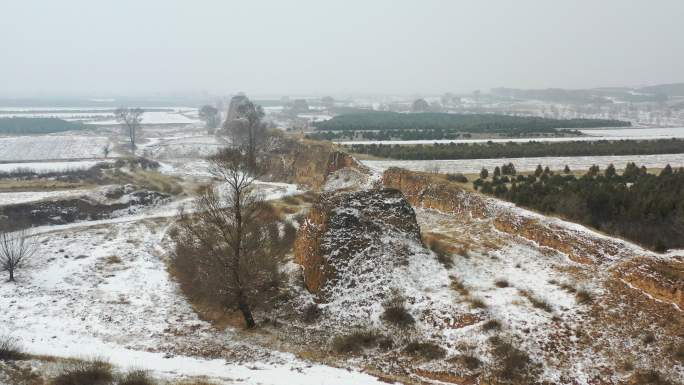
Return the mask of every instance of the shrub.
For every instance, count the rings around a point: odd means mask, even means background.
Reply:
[[[461,294],[461,295],[466,296],[469,294],[469,290],[466,288],[462,281],[455,277],[451,277],[452,281],[451,283],[451,287],[454,291],[455,290]]]
[[[493,373],[495,377],[511,382],[529,383],[525,381],[530,379],[531,361],[527,353],[516,348],[511,342],[506,341],[497,336],[489,338],[493,348],[493,354],[497,359]]]
[[[98,359],[86,361],[78,361],[67,365],[62,369],[60,373],[53,381],[52,385],[107,385],[112,382],[113,378],[111,367],[108,362]]]
[[[591,302],[593,297],[591,293],[586,290],[582,289],[578,290],[575,295],[577,303],[582,304],[586,304]]]
[[[651,332],[647,332],[643,337],[643,343],[647,345],[651,344],[651,343],[655,342],[655,335]]]
[[[410,355],[419,357],[430,360],[438,359],[446,357],[446,351],[442,348],[434,343],[426,342],[411,342],[404,348],[404,352]]]
[[[495,281],[495,283],[496,287],[500,288],[504,288],[509,287],[509,284],[507,280],[503,279],[499,279]]]
[[[435,237],[430,234],[423,235],[423,241],[431,251],[433,251],[437,257],[437,259],[445,268],[449,268],[453,267],[453,259],[449,247],[446,243]]]
[[[338,336],[333,339],[333,346],[334,350],[339,353],[359,353],[365,348],[372,348],[376,346],[380,337],[376,332],[368,330],[359,330],[346,335]]]
[[[672,342],[674,343],[670,343],[667,347],[667,352],[671,354],[675,360],[679,361],[684,363],[684,343],[679,343],[679,344]]]
[[[673,383],[661,377],[660,373],[654,370],[649,370],[645,371],[638,371],[631,376],[630,383],[642,385],[674,385]]]
[[[312,323],[316,321],[320,316],[321,315],[321,311],[317,304],[313,303],[306,306],[303,311],[303,318],[304,322],[308,323]]]
[[[482,325],[482,329],[486,331],[497,330],[501,328],[501,325],[499,321],[497,320],[489,320]]]
[[[459,173],[455,174],[447,174],[447,180],[456,182],[461,183],[466,183],[468,182],[468,178],[464,175],[462,173]]]
[[[469,297],[468,301],[473,308],[485,309],[488,307],[487,306],[482,299],[474,297]]]
[[[575,287],[568,283],[563,283],[559,286],[564,290],[565,290],[570,293],[574,293],[578,290],[575,289]]]
[[[0,361],[9,361],[22,360],[26,358],[26,355],[23,351],[20,345],[13,339],[9,337],[0,337]]]
[[[407,311],[405,304],[405,298],[397,291],[393,291],[392,295],[388,300],[383,303],[384,311],[382,315],[382,319],[395,325],[404,328],[405,328],[415,325],[415,318]]]
[[[450,359],[450,361],[457,362],[465,367],[470,370],[474,370],[479,368],[482,364],[479,358],[472,353],[465,353]]]
[[[378,344],[379,349],[386,351],[390,350],[394,348],[394,342],[391,338],[387,337],[383,337],[379,339]]]
[[[157,383],[146,371],[140,370],[135,370],[130,372],[129,372],[118,381],[117,381],[116,385],[156,385]]]

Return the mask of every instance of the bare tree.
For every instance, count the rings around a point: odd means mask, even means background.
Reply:
[[[136,146],[136,135],[141,123],[144,110],[137,108],[133,108],[121,107],[116,109],[114,114],[117,121],[122,124],[127,131],[129,137],[131,148],[131,152],[135,152]]]
[[[247,160],[247,166],[251,171],[256,171],[257,141],[264,138],[265,128],[262,123],[262,119],[265,115],[262,107],[250,101],[241,104],[238,108],[239,117],[247,121],[247,137],[246,150],[248,159]]]
[[[219,111],[218,109],[210,105],[205,105],[200,108],[199,113],[199,118],[205,122],[205,126],[210,134],[213,134],[214,131],[218,126],[220,122]]]
[[[265,124],[261,121],[265,115],[262,107],[253,103],[247,98],[243,96],[239,98],[233,97],[227,119],[224,123],[224,130],[232,136],[232,140],[233,146],[242,150],[247,154],[247,165],[251,170],[256,166],[257,156],[257,151],[261,142],[265,139],[267,130]]]
[[[102,149],[103,154],[105,159],[107,158],[111,151],[111,145],[109,142],[103,146]]]
[[[189,289],[201,296],[210,296],[227,310],[237,309],[241,312],[247,328],[252,328],[256,325],[252,311],[254,305],[265,305],[279,290],[280,273],[278,268],[279,232],[270,231],[266,224],[274,222],[275,215],[272,207],[261,200],[254,190],[255,175],[249,165],[249,158],[237,149],[226,149],[210,159],[212,174],[222,181],[223,189],[209,188],[197,199],[192,215],[183,211],[179,213],[174,261],[178,272],[185,276]]]
[[[37,245],[32,237],[30,237],[27,231],[20,231],[16,232],[0,232],[0,270],[9,272],[9,281],[14,281],[14,275],[15,271],[23,266],[35,253],[37,249]]]

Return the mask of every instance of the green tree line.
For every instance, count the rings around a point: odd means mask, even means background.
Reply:
[[[86,128],[85,124],[74,122],[70,122],[56,118],[33,118],[14,117],[10,118],[0,118],[0,133],[5,134],[41,134],[61,132]]]
[[[496,133],[515,135],[526,133],[554,133],[560,128],[579,128],[620,127],[631,126],[629,122],[615,120],[595,119],[554,119],[528,116],[524,117],[493,114],[460,114],[438,113],[413,113],[409,114],[392,112],[372,111],[373,112],[355,113],[339,115],[329,120],[313,123],[318,130],[333,131],[351,131],[368,130],[375,131],[398,130],[440,130],[447,132]]]
[[[638,167],[633,163],[629,163],[622,174],[618,174],[614,166],[610,165],[603,171],[597,166],[593,166],[580,178],[571,175],[568,168],[562,173],[555,173],[547,168],[543,170],[540,165],[534,174],[526,176],[521,175],[513,176],[501,175],[488,178],[485,172],[480,173],[482,177],[473,182],[475,188],[486,194],[491,194],[521,206],[528,207],[546,214],[552,214],[593,227],[607,233],[623,237],[657,251],[684,247],[684,168],[674,169],[668,165],[657,174],[648,173],[645,167]]]

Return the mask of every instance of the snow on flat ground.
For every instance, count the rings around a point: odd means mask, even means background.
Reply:
[[[57,172],[72,170],[78,170],[87,169],[99,163],[106,161],[104,159],[100,161],[79,161],[35,162],[5,163],[0,163],[0,172],[11,172],[20,169],[29,169],[38,173]]]
[[[143,155],[149,157],[157,159],[197,158],[206,157],[214,154],[219,150],[227,145],[227,142],[216,136],[203,135],[201,136],[178,136],[163,138],[150,138],[148,142],[143,144],[141,148]]]
[[[24,203],[56,198],[62,198],[72,196],[79,196],[87,193],[91,190],[81,189],[71,189],[73,190],[55,191],[44,191],[22,192],[14,192],[0,193],[0,206],[5,205]]]
[[[638,139],[647,139],[670,138],[680,138],[684,137],[684,127],[668,127],[664,128],[617,128],[595,129],[588,129],[578,130],[585,134],[595,136],[604,137],[610,139],[621,138]]]
[[[59,107],[36,108],[14,107],[0,107],[0,118],[19,117],[34,118],[38,117],[43,118],[58,118],[70,121],[80,121],[91,124],[100,125],[116,125],[121,124],[114,119],[114,108],[108,107],[67,107],[63,108]],[[187,124],[200,122],[197,116],[197,109],[188,107],[151,107],[155,109],[168,109],[168,111],[148,111],[143,114],[142,124]]]
[[[442,173],[477,173],[483,168],[487,168],[491,171],[495,167],[512,162],[518,171],[534,171],[539,163],[543,167],[547,166],[552,170],[561,170],[567,165],[573,170],[580,170],[585,171],[594,164],[604,168],[612,163],[619,169],[624,168],[628,162],[634,162],[639,166],[643,165],[649,168],[661,168],[668,164],[674,167],[684,167],[684,154],[662,154],[660,155],[616,156],[589,156],[567,157],[540,157],[518,158],[445,160],[384,160],[380,161],[370,160],[361,161],[365,165],[375,169],[382,170],[392,167],[398,167],[414,171],[433,171],[437,170]]]
[[[150,111],[143,113],[141,124],[145,125],[152,124],[190,124],[199,122],[199,119],[190,118],[191,114],[186,115],[179,111]],[[100,120],[88,122],[88,123],[98,125],[118,125],[120,123],[114,119],[109,119],[105,120]]]
[[[45,135],[43,136],[30,136],[8,137],[0,138],[0,162],[27,161],[39,160],[74,159],[84,159],[101,158],[103,154],[101,149],[111,141],[105,137],[77,136]]]

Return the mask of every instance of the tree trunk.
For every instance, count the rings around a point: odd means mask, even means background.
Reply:
[[[14,269],[10,269],[8,270],[9,272],[9,280],[10,282],[14,282]]]
[[[247,329],[253,329],[256,325],[249,305],[244,297],[244,294],[240,293],[238,296],[238,309],[242,312],[245,323]]]
[[[136,146],[135,145],[135,129],[131,126],[129,126],[129,136],[130,140],[131,148],[132,153],[135,153]]]

